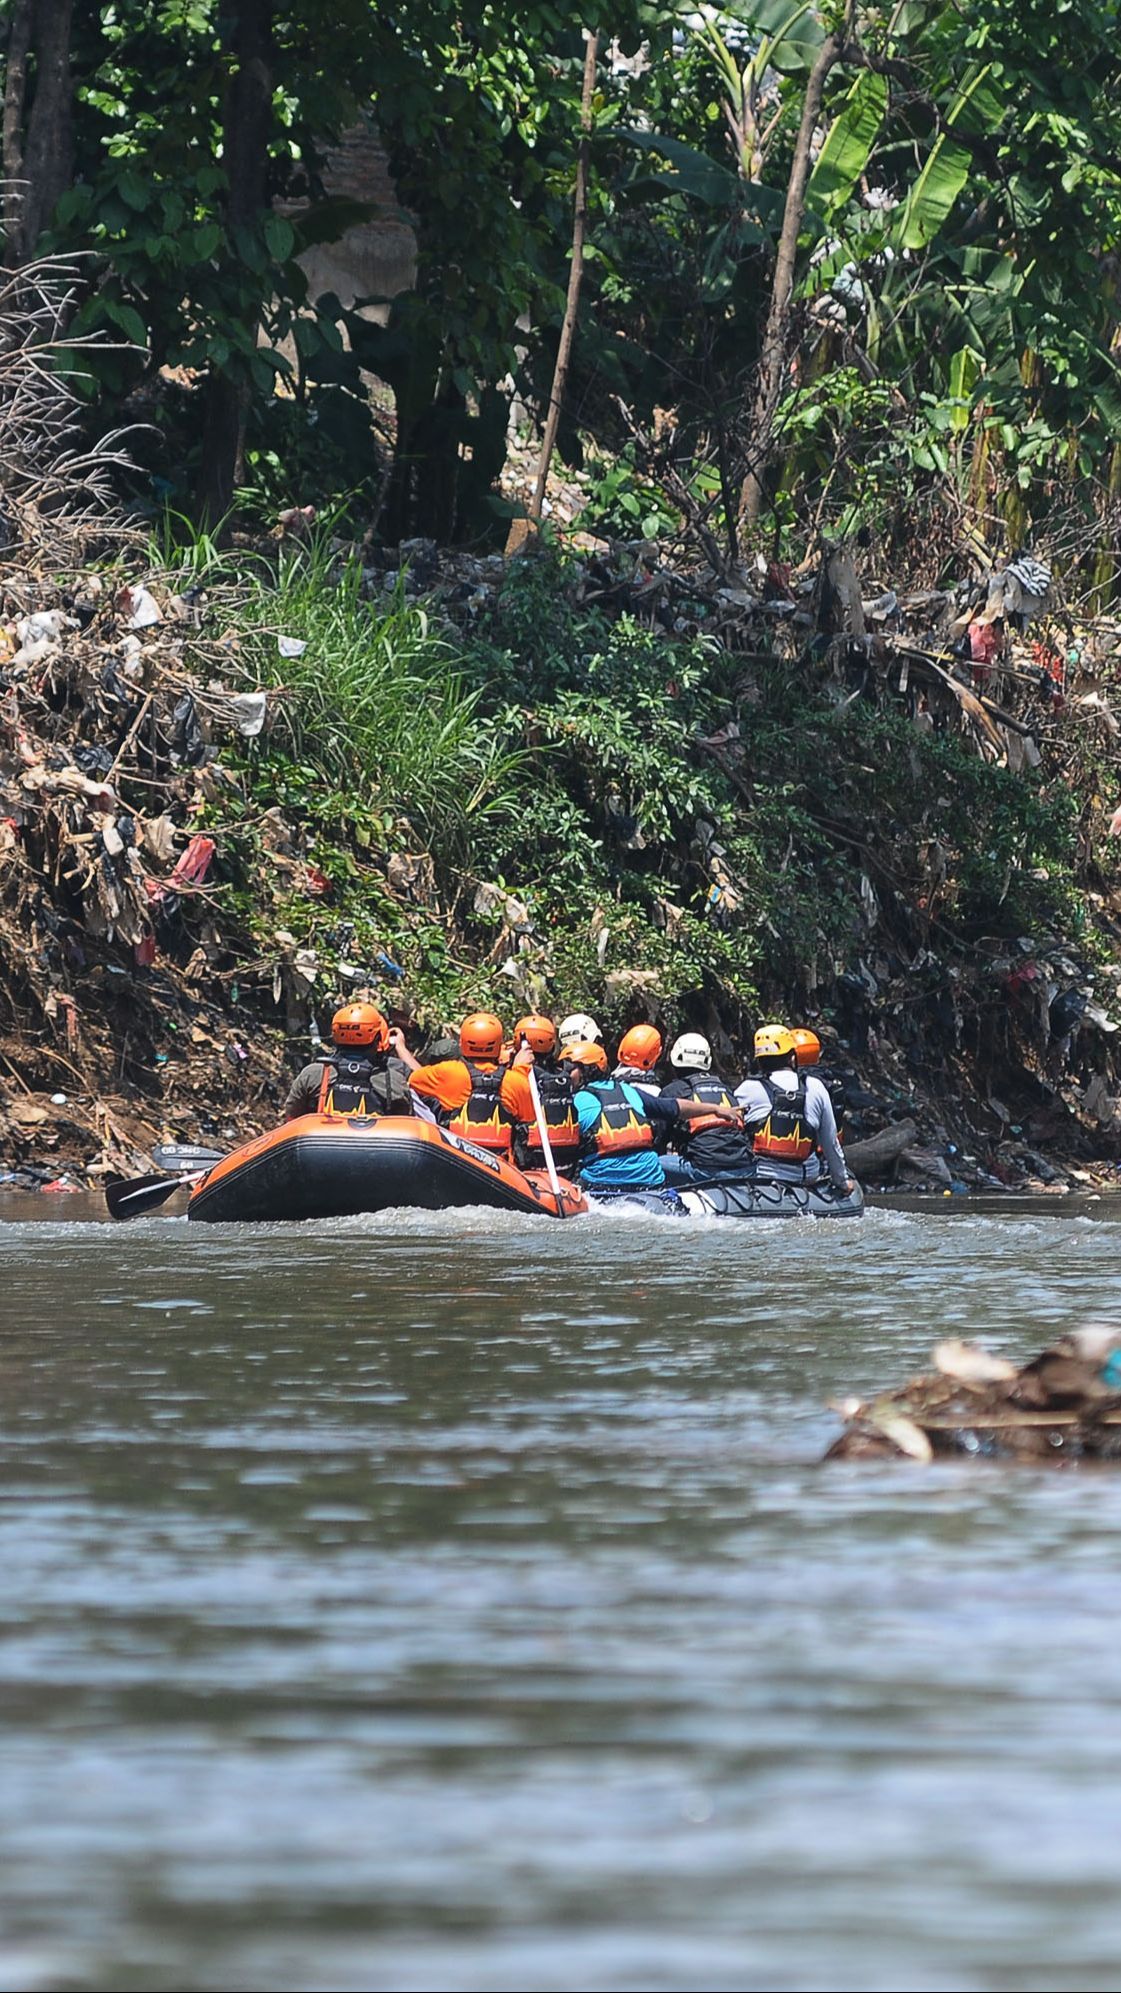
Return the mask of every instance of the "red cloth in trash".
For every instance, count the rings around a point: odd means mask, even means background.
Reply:
[[[150,900],[155,904],[160,902],[168,895],[199,884],[204,880],[216,850],[215,840],[207,836],[197,833],[189,842],[166,881],[148,880],[147,885]]]

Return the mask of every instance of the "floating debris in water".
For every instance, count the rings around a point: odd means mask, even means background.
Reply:
[[[910,1459],[925,1463],[948,1456],[1063,1461],[1086,1459],[1121,1461],[1121,1325],[1092,1322],[1055,1342],[1021,1368],[976,1345],[953,1339],[940,1343],[933,1352],[934,1368],[867,1402],[851,1397],[830,1406],[844,1420],[844,1430],[826,1452],[826,1461]]]

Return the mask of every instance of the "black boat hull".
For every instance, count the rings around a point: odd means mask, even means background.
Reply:
[[[736,1219],[780,1219],[805,1217],[830,1219],[863,1217],[864,1194],[858,1184],[848,1196],[843,1196],[826,1180],[807,1186],[751,1181],[714,1182],[704,1186],[677,1185],[679,1194],[689,1214],[696,1217],[716,1217]]]

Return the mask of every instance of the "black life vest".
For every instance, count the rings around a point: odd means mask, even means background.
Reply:
[[[375,1055],[381,1062],[376,1066],[370,1053],[360,1048],[335,1048],[324,1062],[317,1112],[362,1116],[376,1115],[386,1112],[389,1081],[383,1055]]]
[[[770,1106],[766,1120],[755,1130],[753,1145],[755,1154],[772,1160],[793,1163],[804,1163],[815,1149],[816,1137],[808,1122],[806,1102],[806,1083],[801,1079],[794,1090],[777,1088],[768,1078],[760,1076],[759,1081],[767,1095]]]
[[[640,1117],[627,1099],[622,1086],[613,1080],[596,1081],[589,1088],[599,1104],[599,1117],[591,1132],[583,1138],[583,1152],[586,1158],[625,1154],[651,1148],[653,1144],[653,1130],[645,1116]]]
[[[700,1102],[735,1110],[736,1104],[723,1083],[713,1074],[695,1074],[687,1076],[691,1098]],[[692,1136],[717,1128],[730,1129],[732,1125],[722,1116],[714,1114],[690,1118],[683,1126],[687,1135]]]
[[[552,1150],[557,1163],[567,1165],[574,1160],[580,1148],[581,1136],[570,1082],[567,1074],[537,1064],[533,1071]],[[519,1165],[524,1168],[541,1167],[544,1158],[538,1130],[535,1121],[518,1129],[517,1144]]]
[[[448,1128],[482,1147],[506,1154],[511,1152],[514,1118],[501,1098],[504,1070],[497,1067],[488,1071],[469,1060],[462,1059],[471,1080],[471,1092],[463,1106],[452,1114],[444,1114],[439,1117]]]

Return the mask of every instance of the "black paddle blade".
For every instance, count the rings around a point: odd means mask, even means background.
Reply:
[[[111,1218],[123,1221],[157,1209],[185,1184],[195,1181],[191,1176],[173,1177],[148,1175],[136,1178],[107,1180],[105,1187],[106,1202]]]
[[[203,1145],[197,1145],[169,1143],[155,1146],[151,1152],[153,1162],[158,1169],[173,1172],[190,1172],[206,1169],[224,1158],[227,1152]]]

